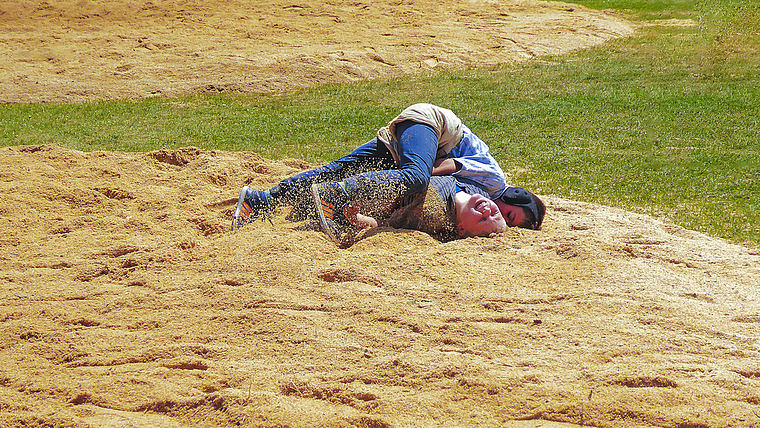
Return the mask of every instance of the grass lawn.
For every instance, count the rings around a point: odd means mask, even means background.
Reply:
[[[633,37],[559,57],[540,58],[527,63],[416,77],[320,87],[280,95],[224,94],[78,104],[0,105],[0,145],[51,144],[82,150],[148,151],[162,147],[198,146],[205,149],[250,150],[269,158],[297,157],[316,164],[342,155],[372,137],[375,130],[412,102],[432,102],[452,109],[488,144],[513,182],[539,193],[604,204],[673,220],[676,224],[757,248],[760,244],[760,4],[738,0],[695,1],[577,0],[586,7],[617,10],[643,25]]]

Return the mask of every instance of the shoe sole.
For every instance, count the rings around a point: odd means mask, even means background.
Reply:
[[[323,230],[332,241],[338,244],[341,243],[339,239],[334,233],[332,229],[329,225],[327,217],[325,215],[323,208],[322,200],[319,194],[318,188],[318,184],[313,184],[311,187],[313,198],[316,206],[316,210],[320,220],[321,225]]]
[[[244,186],[241,191],[236,207],[233,217],[232,224],[232,231],[241,228],[245,223],[244,219],[242,219],[241,214],[243,207],[244,202],[244,198],[249,188],[248,186]]]

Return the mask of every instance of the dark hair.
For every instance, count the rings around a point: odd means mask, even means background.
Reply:
[[[498,198],[504,204],[522,208],[525,215],[525,220],[518,227],[536,230],[540,230],[545,214],[545,204],[534,194],[521,187],[507,187]]]
[[[540,229],[544,218],[546,209],[544,204],[538,196],[528,191],[536,205],[537,210],[538,218],[535,217],[532,211],[529,207],[523,206],[522,209],[525,214],[525,218],[519,227],[524,228],[538,230]]]

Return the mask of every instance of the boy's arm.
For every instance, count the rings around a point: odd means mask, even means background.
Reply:
[[[493,199],[497,197],[502,193],[506,186],[506,179],[500,166],[488,153],[451,158],[446,159],[450,159],[460,166],[458,170],[451,174],[459,178],[463,178],[475,183],[488,192],[489,197]]]
[[[491,155],[487,145],[463,124],[463,137],[459,144],[455,147],[447,154],[446,158],[455,160],[459,165],[459,169],[453,174],[458,178],[463,179],[476,184],[488,191],[489,197],[494,198],[498,197],[502,193],[506,186],[506,180],[504,173],[499,164]]]
[[[451,175],[461,170],[462,164],[451,158],[443,158],[436,160],[433,166],[432,175],[436,175],[440,176],[447,175]]]

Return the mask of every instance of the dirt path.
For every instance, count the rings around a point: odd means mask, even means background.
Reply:
[[[433,0],[327,1],[259,1],[227,0],[223,5],[207,0],[42,0],[0,0],[0,103],[68,102],[214,91],[269,92],[329,82],[348,81],[519,60],[546,54],[557,54],[633,33],[631,25],[615,16],[591,12],[577,6],[519,0],[507,2],[481,0],[448,2]]]

